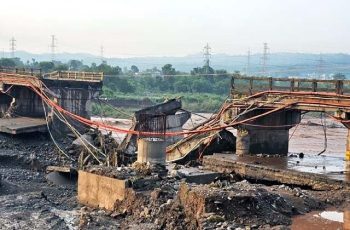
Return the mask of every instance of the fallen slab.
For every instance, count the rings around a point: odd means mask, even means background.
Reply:
[[[350,183],[346,180],[336,179],[326,175],[314,173],[299,171],[286,167],[282,164],[288,164],[288,158],[261,158],[260,162],[256,157],[248,157],[250,156],[241,157],[230,154],[216,154],[211,156],[205,156],[203,159],[203,164],[205,168],[211,170],[223,173],[235,173],[245,178],[263,181],[273,181],[275,182],[293,185],[310,187],[316,190],[335,190],[345,188],[349,188]],[[279,164],[275,162],[279,160]]]
[[[178,175],[179,177],[184,178],[186,182],[190,183],[201,184],[208,184],[212,182],[218,177],[221,175],[220,173],[208,170],[199,169],[198,167],[190,167],[188,168],[183,168],[176,170],[172,170],[171,173],[172,174],[176,176]]]
[[[75,173],[77,172],[76,169],[69,166],[47,166],[46,171],[48,173],[52,172],[69,173]]]
[[[119,167],[93,166],[87,167],[83,170],[78,170],[78,201],[82,204],[91,207],[105,209],[111,211],[118,207],[117,203],[129,198],[129,196],[138,191],[150,191],[160,186],[160,179],[164,172],[163,167],[157,167],[157,165],[150,165],[142,163],[136,163],[131,167]]]
[[[21,117],[17,117],[15,118],[1,118],[0,121],[0,132],[12,134],[30,133],[33,132],[47,132],[47,124],[45,119],[43,118],[37,118]]]

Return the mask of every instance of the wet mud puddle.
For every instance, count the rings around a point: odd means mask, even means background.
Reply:
[[[320,211],[322,212],[317,211],[311,212],[304,215],[297,216],[293,218],[292,223],[291,229],[294,230],[333,230],[342,229],[346,230],[350,229],[350,210],[344,211],[332,211],[329,210],[325,211]]]

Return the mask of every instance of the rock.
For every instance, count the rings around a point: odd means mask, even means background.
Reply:
[[[171,178],[172,177],[181,178],[180,174],[179,174],[178,170],[173,169],[170,173]]]
[[[71,155],[75,153],[75,151],[73,150],[69,150],[68,153],[69,154]]]
[[[214,214],[214,215],[209,216],[207,219],[209,222],[224,222],[225,220],[222,216]]]
[[[84,144],[80,138],[78,138],[72,142],[73,145],[78,146],[82,146],[86,145],[85,140],[90,143],[92,144],[93,143],[93,139],[91,135],[87,134],[84,134],[80,137],[84,140]]]

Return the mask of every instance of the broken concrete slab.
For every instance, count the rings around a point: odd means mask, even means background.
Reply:
[[[76,169],[73,168],[69,166],[47,166],[46,171],[47,173],[54,172],[69,173],[76,173]]]
[[[47,132],[47,124],[45,119],[43,118],[18,117],[14,117],[16,118],[1,118],[0,121],[0,132],[12,134],[30,133],[33,132]]]
[[[280,164],[272,163],[272,161],[284,160],[280,158],[269,158],[265,159],[265,163],[260,162],[256,162],[256,157],[249,159],[249,155],[243,158],[236,155],[220,154],[216,154],[211,156],[205,156],[203,159],[203,164],[206,169],[224,173],[235,173],[245,178],[263,181],[270,181],[287,184],[310,187],[316,190],[335,190],[345,188],[350,188],[350,183],[347,181],[332,178],[325,175],[307,172],[302,172],[284,167]],[[269,159],[271,159],[270,164],[268,164]]]
[[[230,151],[232,152],[236,150],[236,138],[230,131],[223,129],[225,130],[213,131],[205,133],[191,134],[186,137],[173,145],[167,147],[167,162],[172,162],[183,163],[187,162],[191,160],[195,160],[205,155],[209,155],[214,153]]]
[[[185,181],[189,183],[204,184],[208,184],[214,181],[217,177],[221,175],[221,173],[203,169],[199,169],[198,167],[190,167],[188,168],[181,168],[177,170],[175,170],[175,169],[171,171],[172,176],[177,176],[183,178],[185,178]]]

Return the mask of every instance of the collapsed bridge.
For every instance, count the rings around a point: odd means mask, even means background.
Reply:
[[[65,131],[65,126],[53,115],[53,111],[46,103],[38,92],[39,91],[47,95],[47,97],[59,106],[70,112],[89,119],[91,110],[91,100],[99,95],[102,89],[103,73],[97,73],[63,71],[55,72],[48,74],[42,74],[41,69],[28,69],[0,68],[0,89],[1,93],[0,100],[0,131],[5,133],[16,134],[39,131],[43,132],[47,131],[47,121],[57,128]],[[78,129],[81,124],[71,121]],[[49,122],[46,117],[52,117]]]
[[[184,135],[184,138],[167,148],[167,161],[176,161],[189,157],[201,157],[214,141],[219,143],[228,133],[222,131],[231,128],[237,129],[237,136],[235,145],[237,154],[260,153],[286,155],[288,151],[289,129],[296,125],[300,122],[302,113],[311,111],[324,112],[332,118],[342,123],[345,127],[350,128],[350,80],[320,80],[275,78],[244,77],[232,77],[231,96],[223,105],[217,114],[213,116],[207,121],[188,131],[171,131],[164,133],[166,137]],[[16,112],[20,116],[33,118],[46,119],[45,113],[61,113],[69,117],[70,122],[76,126],[83,125],[110,131],[134,135],[140,135],[140,131],[123,129],[100,122],[89,120],[89,108],[91,100],[101,92],[103,73],[65,72],[56,72],[46,75],[32,71],[15,71],[6,69],[0,71],[0,88],[3,95],[0,99],[0,105],[1,111],[11,112],[11,103],[15,97],[16,103]],[[4,131],[12,133],[31,131],[35,127],[42,129],[41,127],[33,125],[30,129],[16,127],[12,129],[8,127]],[[348,138],[346,159],[350,159],[350,146],[349,142],[350,136],[348,131]],[[143,131],[142,136],[153,136],[159,133]],[[45,108],[51,110],[45,112]],[[60,124],[59,119],[56,124]]]
[[[237,155],[254,154],[270,154],[287,155],[288,151],[289,135],[289,129],[300,123],[302,113],[309,112],[323,112],[328,116],[342,123],[345,127],[350,128],[350,81],[346,80],[322,80],[300,79],[274,78],[249,77],[233,76],[231,83],[231,97],[223,105],[220,111],[208,121],[193,129],[192,132],[179,142],[168,148],[167,153],[167,161],[175,161],[191,157],[200,157],[207,147],[220,136],[220,130],[228,128],[237,128],[236,149]],[[350,161],[350,134],[348,130],[346,153],[346,159]]]

